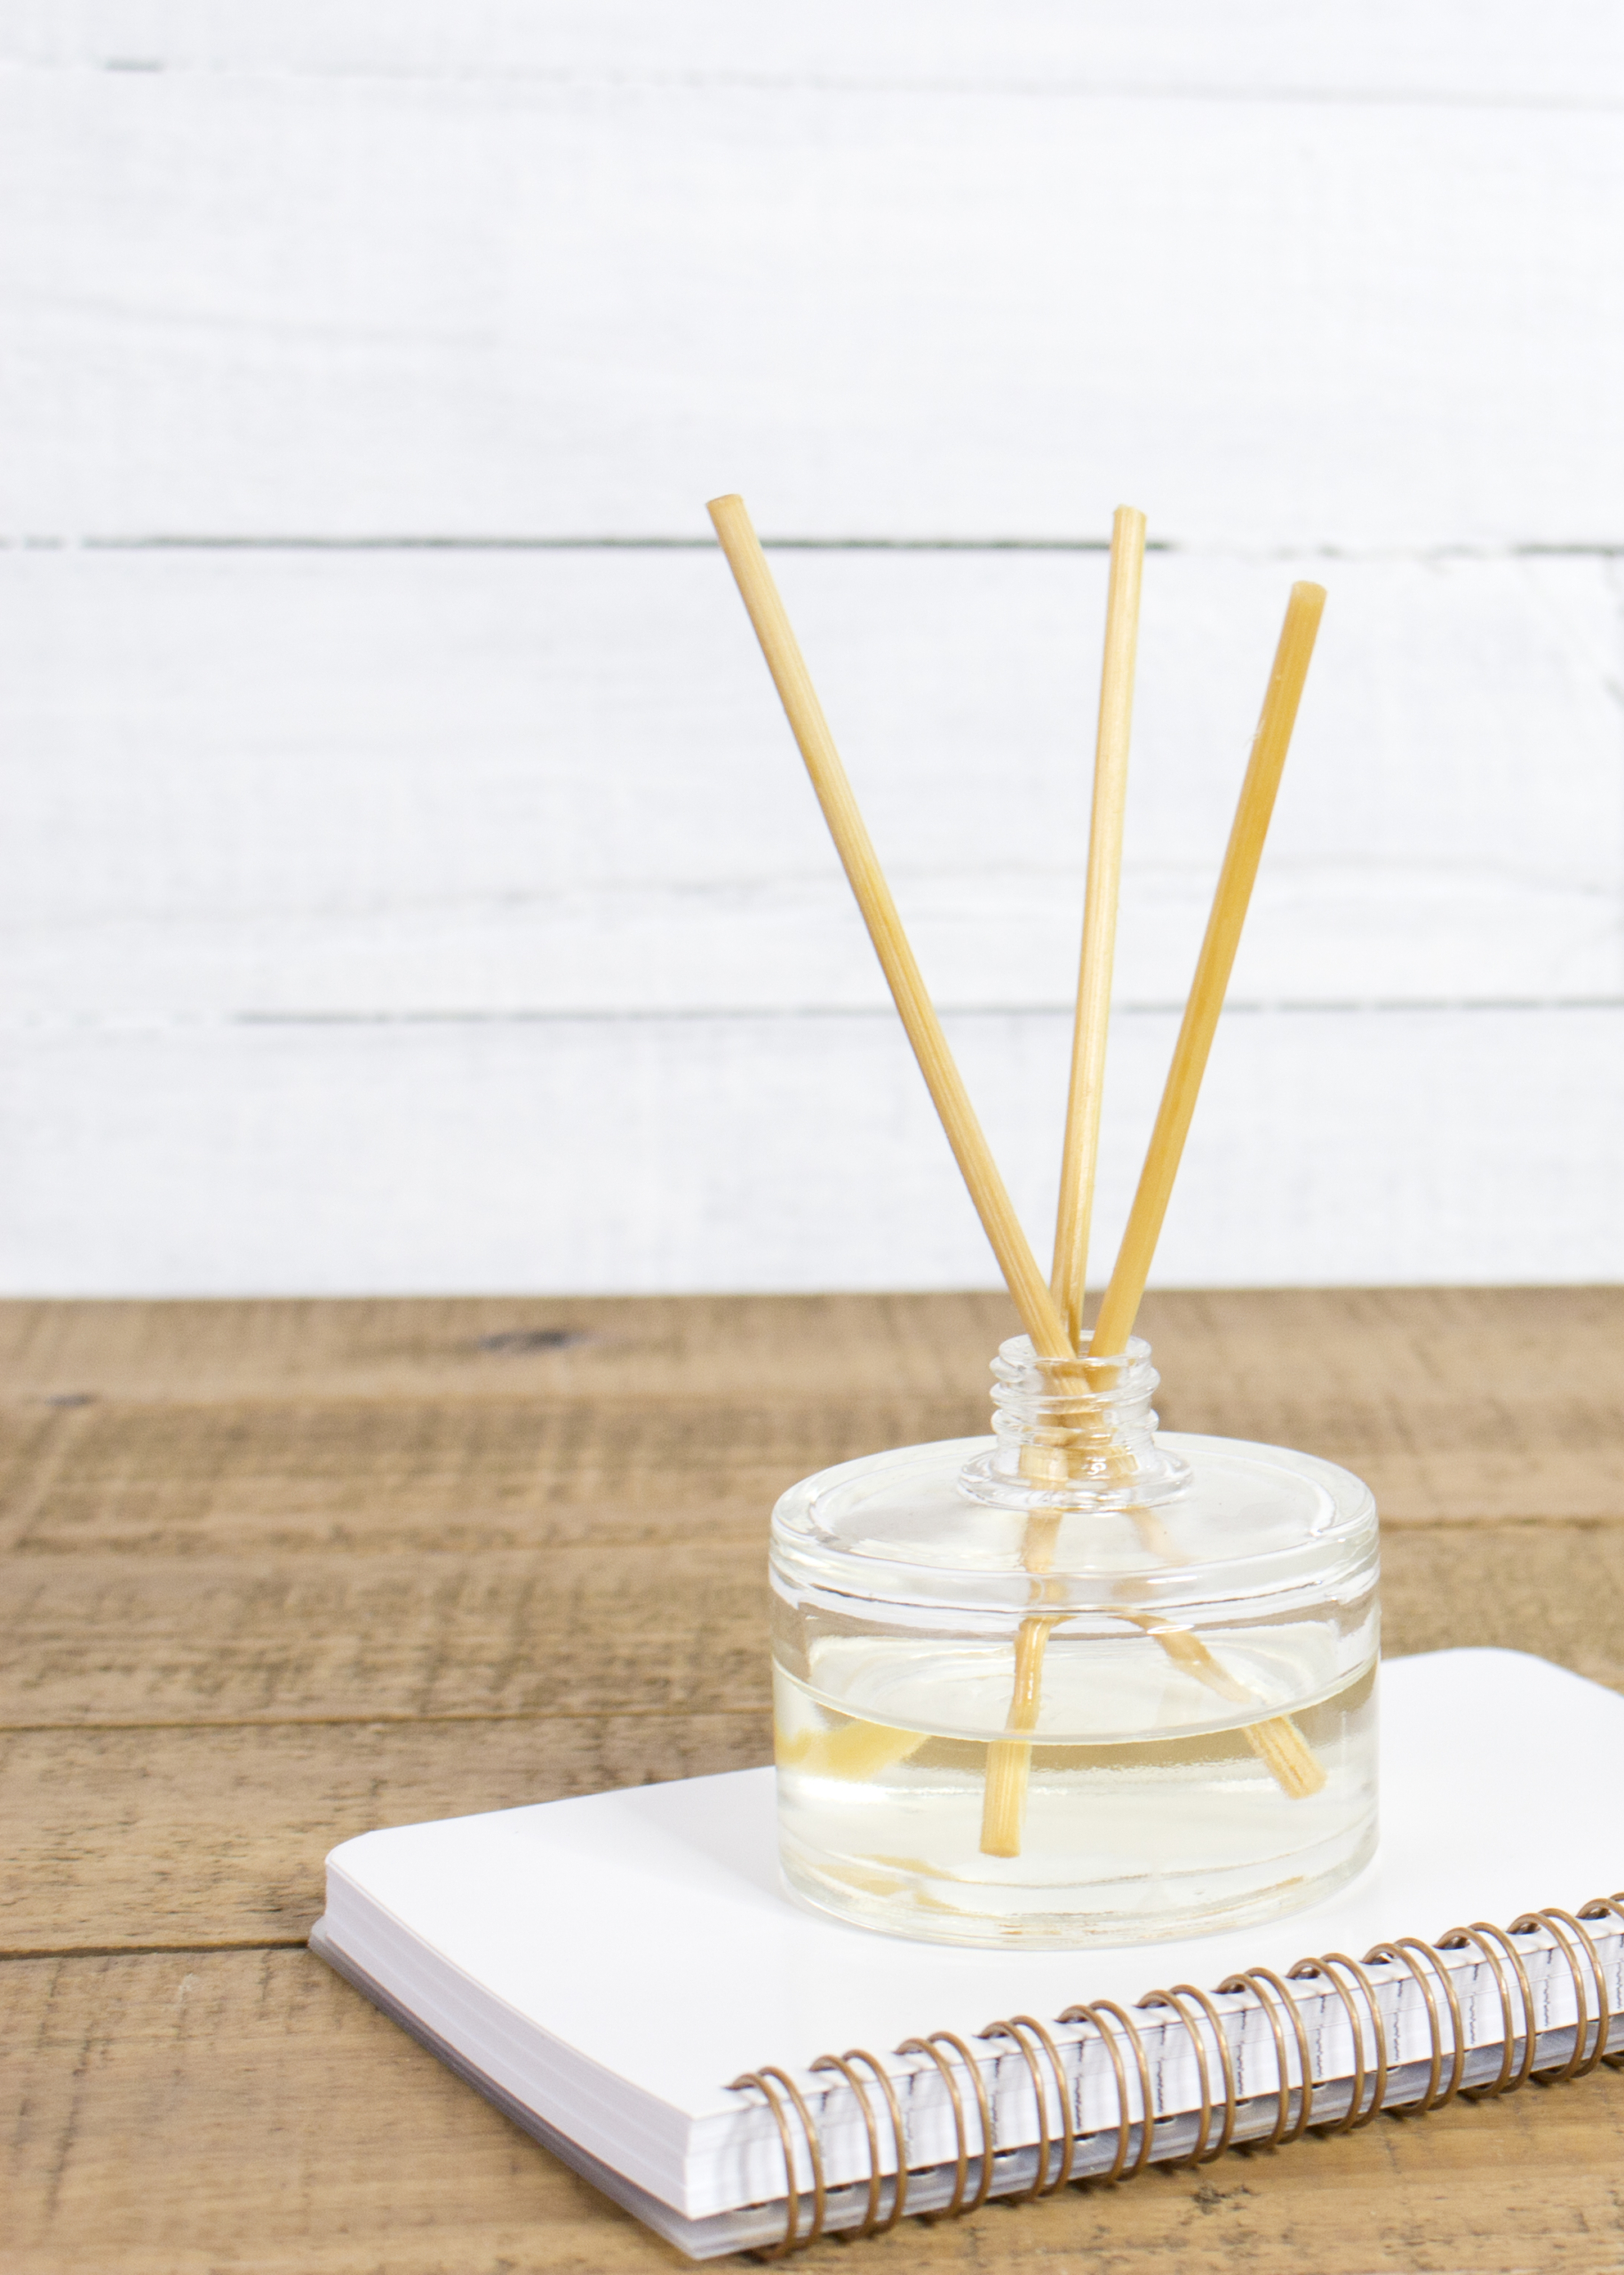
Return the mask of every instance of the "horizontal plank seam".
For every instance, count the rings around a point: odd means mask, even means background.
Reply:
[[[518,1723],[544,1728],[551,1723],[625,1720],[691,1720],[723,1718],[757,1719],[771,1710],[766,1695],[759,1705],[632,1706],[596,1709],[556,1709],[464,1713],[370,1712],[366,1714],[272,1715],[211,1719],[184,1718],[126,1720],[101,1719],[63,1721],[19,1721],[0,1720],[0,1736],[196,1729],[211,1731],[275,1728],[431,1727]]]
[[[394,1404],[407,1409],[466,1401],[470,1405],[510,1404],[550,1411],[598,1408],[639,1412],[648,1407],[740,1409],[765,1404],[808,1411],[826,1406],[866,1407],[903,1400],[951,1401],[961,1393],[932,1386],[809,1386],[791,1381],[759,1389],[746,1383],[710,1386],[698,1383],[665,1389],[652,1384],[634,1393],[593,1384],[585,1387],[519,1384],[513,1378],[516,1364],[531,1363],[529,1353],[478,1355],[475,1337],[459,1343],[450,1340],[421,1364],[426,1371],[459,1362],[484,1379],[447,1381],[442,1385],[412,1376],[383,1388],[365,1386],[366,1360],[354,1361],[363,1383],[354,1389],[341,1380],[329,1387],[313,1377],[230,1381],[212,1394],[190,1385],[134,1388],[121,1392],[0,1391],[0,1405],[57,1401],[60,1405],[121,1404],[205,1410],[224,1402],[258,1405]],[[615,1323],[581,1329],[575,1348],[594,1344],[601,1349],[625,1341],[627,1329]],[[597,1299],[544,1293],[509,1299],[544,1309]],[[194,1302],[209,1298],[138,1298],[107,1300]],[[265,1298],[297,1304],[322,1298]],[[965,1293],[983,1299],[993,1290],[971,1290]],[[72,1301],[46,1297],[16,1301]],[[92,1360],[80,1372],[93,1372]]]
[[[0,1962],[22,1963],[39,1960],[116,1958],[152,1955],[176,1956],[208,1956],[218,1952],[268,1951],[306,1948],[306,1936],[250,1941],[225,1941],[209,1944],[122,1944],[98,1945],[45,1947],[0,1947]]]
[[[385,1541],[379,1548],[318,1539],[289,1544],[249,1541],[239,1548],[214,1542],[203,1548],[109,1541],[20,1538],[0,1551],[33,1572],[44,1564],[127,1563],[138,1558],[187,1567],[278,1563],[291,1559],[388,1557],[398,1562],[467,1563],[483,1557],[572,1555],[583,1550],[617,1550],[629,1557],[652,1546],[738,1548],[737,1537],[705,1539],[680,1523],[642,1539],[597,1539],[590,1530],[559,1540],[482,1542],[468,1548]],[[1429,1509],[1412,1516],[1401,1507],[1382,1506],[1381,1521],[1413,1532],[1434,1524],[1443,1530],[1463,1524],[1602,1527],[1624,1523],[1624,1505],[1615,1509]],[[768,1512],[754,1499],[735,1503],[719,1501],[705,1505],[765,1530]],[[1163,1430],[1209,1437],[1215,1433],[1199,1420],[1162,1414]],[[1327,1461],[1349,1458],[1347,1444],[1318,1437],[1316,1442],[1298,1449]],[[1404,1447],[1373,1452],[1366,1445],[1358,1457],[1371,1465],[1408,1457]],[[1525,1461],[1539,1454],[1539,1447],[1514,1444],[1504,1449],[1507,1455]],[[901,1398],[874,1402],[886,1408],[937,1401]],[[230,1510],[198,1523],[230,1525]],[[764,1455],[751,1457],[765,1469],[778,1465]],[[975,1403],[968,1393],[962,1401],[943,1399],[942,1404]],[[180,1413],[199,1410],[179,1406],[158,1410]],[[112,1412],[129,1410],[108,1401]]]
[[[0,550],[115,552],[215,551],[358,553],[403,552],[460,553],[621,551],[680,552],[716,550],[715,539],[697,534],[549,535],[511,533],[285,533],[171,532],[76,534],[16,531],[0,534]],[[1486,561],[1551,556],[1612,559],[1624,555],[1624,539],[1532,539],[1487,543],[1452,540],[1418,546],[1305,543],[1221,546],[1164,539],[1148,540],[1147,550],[1209,559],[1366,561]],[[822,552],[1104,554],[1111,544],[1106,536],[784,536],[761,538],[767,550]]]
[[[579,1026],[890,1022],[896,1015],[888,1003],[843,1003],[394,1007],[355,1005],[322,1008],[292,1006],[104,1012],[91,1005],[0,1018],[0,1033],[17,1039],[211,1033],[223,1028],[312,1028],[370,1026]],[[1225,1005],[1225,1016],[1318,1018],[1612,1012],[1624,1009],[1624,994],[1596,993],[1345,998],[1278,997],[1237,1000]],[[958,1022],[1017,1019],[1070,1020],[1072,1009],[1056,1001],[940,1003],[939,1016]],[[1182,1011],[1176,1000],[1150,999],[1118,1002],[1111,1007],[1118,1018],[1172,1018]]]
[[[410,1560],[438,1555],[454,1561],[478,1556],[543,1556],[588,1548],[633,1556],[649,1547],[721,1547],[721,1540],[705,1539],[705,1516],[697,1507],[690,1525],[667,1518],[659,1529],[653,1529],[654,1519],[639,1517],[636,1511],[625,1511],[635,1521],[651,1528],[643,1538],[601,1540],[592,1529],[592,1502],[565,1502],[559,1505],[587,1513],[587,1525],[564,1540],[476,1540],[469,1548],[438,1543],[423,1543],[420,1548],[379,1529],[383,1520],[370,1520],[364,1510],[327,1521],[357,1528],[370,1524],[383,1541],[379,1548],[366,1545],[366,1532],[354,1538],[275,1538],[278,1521],[292,1527],[299,1521],[271,1518],[238,1518],[229,1505],[190,1521],[200,1529],[246,1522],[260,1536],[240,1548],[211,1544],[209,1547],[166,1547],[163,1541],[189,1539],[185,1518],[159,1519],[159,1531],[123,1545],[120,1540],[56,1540],[22,1530],[2,1553],[29,1559],[29,1569],[53,1556],[63,1563],[84,1563],[99,1556],[154,1556],[191,1565],[240,1562],[249,1558],[272,1561],[283,1556],[410,1556]],[[128,1415],[141,1410],[176,1416],[235,1413],[251,1402],[245,1399],[221,1399],[218,1409],[208,1406],[187,1406],[163,1399],[129,1400],[106,1399],[105,1409],[109,1415]],[[266,1410],[288,1409],[284,1416],[315,1412],[325,1403],[341,1410],[395,1409],[394,1399],[260,1399]],[[650,1468],[650,1479],[686,1473],[689,1467],[716,1467],[716,1455],[708,1461],[692,1445],[659,1449],[659,1465]],[[563,1473],[576,1480],[605,1470],[642,1471],[645,1465],[606,1447],[601,1455]],[[767,1507],[754,1497],[736,1502],[705,1502],[705,1511],[729,1513],[736,1523],[747,1516],[767,1525]],[[805,1457],[744,1448],[736,1458],[750,1470],[776,1470]],[[871,1403],[888,1413],[900,1406],[956,1406],[971,1403],[971,1398],[938,1397],[875,1399]],[[457,1518],[425,1518],[423,1524],[478,1523],[477,1508]],[[715,1415],[701,1398],[681,1406],[686,1414]],[[497,1406],[496,1399],[470,1398],[470,1406]],[[840,1407],[836,1413],[860,1413],[867,1408],[854,1404]],[[526,1521],[522,1516],[499,1520],[515,1529]],[[543,1508],[531,1521],[545,1525],[552,1513]],[[619,1410],[630,1410],[630,1398],[609,1415],[613,1423]],[[720,1409],[721,1416],[735,1413],[735,1409]],[[808,1409],[808,1418],[820,1409]]]
[[[7,59],[12,68],[44,76],[149,75],[442,86],[637,94],[653,92],[967,98],[1047,101],[1479,110],[1606,115],[1624,108],[1619,97],[1508,87],[1391,86],[1240,82],[1223,84],[1053,76],[961,76],[935,73],[850,73],[802,69],[646,68],[521,64],[484,68],[422,69],[376,62],[318,65],[283,58],[274,62],[138,55],[55,57],[22,54]]]
[[[49,1539],[20,1538],[0,1553],[16,1559],[19,1568],[35,1575],[48,1563],[68,1567],[99,1561],[171,1563],[186,1568],[275,1564],[290,1559],[372,1560],[461,1564],[495,1556],[535,1558],[554,1554],[614,1552],[621,1557],[635,1557],[653,1547],[714,1548],[736,1552],[742,1544],[735,1533],[722,1538],[719,1524],[712,1539],[697,1538],[679,1527],[647,1538],[606,1543],[586,1535],[553,1542],[482,1544],[462,1548],[440,1546],[404,1547],[386,1540],[374,1547],[363,1542],[313,1540],[290,1545],[253,1543],[236,1549],[211,1545],[200,1548],[159,1544],[72,1541],[60,1545]],[[768,1503],[764,1499],[738,1504],[741,1519],[747,1509],[751,1523],[764,1533]],[[679,1467],[675,1457],[665,1465],[667,1476]]]
[[[603,536],[507,534],[439,535],[403,533],[338,535],[306,534],[155,533],[140,535],[11,536],[0,539],[0,547],[16,550],[305,552],[341,553],[406,552],[452,553],[625,551],[718,551],[714,537],[681,534]],[[768,549],[793,551],[937,553],[1109,553],[1110,537],[807,537],[785,536],[761,539]],[[1146,549],[1166,553],[1180,549],[1172,540],[1149,540]]]
[[[229,1028],[343,1028],[361,1026],[577,1026],[893,1022],[896,1015],[889,1004],[858,1002],[845,1004],[643,1006],[637,1005],[392,1008],[350,1006],[317,1009],[297,1006],[108,1014],[91,1007],[0,1020],[0,1031],[19,1038],[192,1033]],[[1369,1017],[1570,1013],[1624,1010],[1624,994],[1238,999],[1225,1005],[1225,1017]],[[1071,1008],[1058,1002],[947,1002],[936,1007],[942,1018],[956,1021],[1071,1018]],[[1180,1015],[1182,1007],[1173,999],[1120,1002],[1112,1007],[1116,1018],[1166,1019]]]

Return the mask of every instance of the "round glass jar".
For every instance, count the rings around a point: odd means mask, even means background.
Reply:
[[[1318,1901],[1362,1868],[1376,1837],[1377,1520],[1371,1491],[1347,1471],[1302,1452],[1220,1438],[1157,1433],[1149,1345],[1135,1338],[1120,1358],[1039,1361],[1022,1337],[1004,1345],[994,1365],[995,1436],[898,1449],[825,1469],[785,1493],[773,1516],[775,1728],[782,1866],[798,1896],[850,1922],[908,1937],[989,1946],[1128,1943],[1182,1936],[1258,1921]]]

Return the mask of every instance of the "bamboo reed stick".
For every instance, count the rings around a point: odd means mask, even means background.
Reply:
[[[1146,524],[1143,513],[1123,506],[1114,514],[1092,799],[1090,834],[1071,1071],[1051,1286],[1074,1350],[1080,1337],[1110,1014]],[[1012,1857],[1020,1852],[1032,1748],[1019,1735],[988,1747],[981,1843],[983,1853]],[[1035,1728],[1040,1704],[1042,1664],[1055,1620],[1035,1616],[1023,1621],[1016,1634],[1012,1702],[1007,1727],[1013,1735]],[[1047,1570],[1058,1533],[1058,1518],[1041,1514],[1028,1519],[1022,1556],[1029,1571]]]
[[[1074,1349],[984,1138],[930,1000],[764,555],[741,498],[728,495],[709,502],[708,510],[746,608],[916,1058],[1023,1325],[1039,1353],[1049,1357],[1071,1357]]]
[[[1079,1342],[1097,1156],[1116,935],[1146,523],[1142,512],[1121,506],[1114,516],[1093,790],[1089,848],[1070,1082],[1051,1288],[1074,1350]]]
[[[1323,587],[1301,581],[1294,585],[1204,940],[1147,1154],[1117,1260],[1095,1321],[1089,1355],[1111,1356],[1125,1351],[1143,1295],[1221,1012],[1270,819],[1326,597]]]
[[[752,622],[916,1058],[1025,1330],[1038,1353],[1051,1359],[1074,1356],[1074,1345],[1014,1210],[942,1031],[765,557],[742,499],[734,495],[711,500],[707,508]],[[816,1752],[820,1768],[830,1774],[864,1777],[904,1758],[924,1742],[923,1734],[858,1724],[840,1733],[824,1734]]]
[[[1317,584],[1294,585],[1192,986],[1127,1226],[1089,1344],[1090,1358],[1118,1355],[1126,1349],[1144,1290],[1217,1025],[1265,841],[1326,595]],[[983,1853],[1013,1857],[1020,1853],[1031,1748],[1014,1734],[1036,1727],[1042,1664],[1053,1621],[1037,1616],[1023,1622],[1017,1637],[1008,1738],[990,1747],[981,1843]],[[1302,1799],[1323,1788],[1325,1774],[1289,1716],[1247,1726],[1247,1740],[1287,1793]],[[1190,1632],[1145,1619],[1137,1621],[1180,1664],[1221,1695],[1231,1696],[1236,1687],[1203,1641]]]

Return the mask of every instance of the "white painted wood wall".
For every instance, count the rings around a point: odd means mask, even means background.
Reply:
[[[1624,1272],[1624,15],[1612,0],[830,0],[789,8],[729,0],[13,0],[4,18],[0,880],[0,1288],[55,1293],[802,1288],[988,1283],[993,1271],[900,1037],[702,508],[735,487],[785,547],[775,563],[934,987],[1040,1250],[1047,1254],[1066,1055],[1107,527],[1120,499],[1152,520],[1131,835],[1098,1261],[1108,1261],[1158,1087],[1288,582],[1310,573],[1332,595],[1292,769],[1160,1265],[1166,1283],[1613,1279]]]

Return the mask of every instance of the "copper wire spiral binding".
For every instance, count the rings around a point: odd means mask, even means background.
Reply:
[[[1270,2148],[1302,2138],[1310,2115],[1313,2085],[1311,2054],[1307,2031],[1299,2006],[1280,1977],[1270,1968],[1259,1968],[1229,1978],[1220,1987],[1221,1993],[1252,1992],[1269,2022],[1277,2056],[1278,2108],[1275,2127],[1262,2146]],[[1285,2036],[1276,2008],[1276,2000],[1291,2017],[1298,2056],[1299,2074],[1299,2106],[1295,2120],[1287,2130],[1291,2095]]]
[[[1195,2144],[1188,2157],[1175,2160],[1171,2168],[1191,2167],[1216,2159],[1230,2145],[1238,2107],[1232,2054],[1223,2021],[1207,1994],[1190,1984],[1181,1984],[1169,1991],[1153,1991],[1137,2002],[1142,2010],[1162,2005],[1174,2010],[1183,2024],[1196,2055],[1202,2097],[1200,2119]],[[1220,2053],[1224,2086],[1224,2118],[1217,2141],[1209,2148],[1208,2140],[1214,2114],[1211,2071],[1199,2024],[1192,2020],[1183,2002],[1187,1997],[1197,2001],[1213,2031]]]
[[[1580,1920],[1595,1920],[1611,1915],[1624,1930],[1624,1891],[1619,1891],[1611,1897],[1594,1898],[1580,1908]],[[1602,2057],[1604,2065],[1613,2069],[1624,2069],[1624,2049],[1617,2054],[1604,2054]]]
[[[814,2071],[835,2069],[850,2087],[862,2115],[867,2136],[870,2162],[867,2204],[864,2221],[855,2232],[856,2239],[893,2229],[904,2213],[907,2191],[907,2143],[902,2113],[894,2086],[876,2056],[864,2049],[849,2048],[844,2055],[824,2055],[810,2065]],[[883,2093],[892,2126],[896,2160],[896,2185],[891,2210],[882,2223],[879,2215],[882,2188],[881,2163],[877,2127],[866,2088],[851,2064],[856,2062],[866,2063]]]
[[[1501,2072],[1493,2084],[1465,2096],[1469,2099],[1494,2097],[1507,2090],[1515,2090],[1527,2081],[1534,2056],[1537,2020],[1533,1993],[1523,1959],[1505,1931],[1491,1922],[1478,1921],[1470,1927],[1450,1929],[1439,1940],[1440,1949],[1460,1948],[1469,1942],[1490,1960],[1499,1984],[1506,2035]],[[1510,2021],[1510,1993],[1501,1955],[1509,1966],[1520,1995],[1523,2020],[1520,2031]],[[1514,2077],[1511,2073],[1516,2043],[1520,2040],[1523,2052]]]
[[[1054,2193],[1070,2180],[1075,2153],[1076,2137],[1070,2084],[1063,2060],[1048,2031],[1033,2017],[1023,2015],[989,2024],[979,2035],[983,2039],[1003,2036],[1013,2040],[1024,2058],[1031,2077],[1037,2104],[1039,2141],[1037,2171],[1031,2186],[1015,2199],[1024,2200]],[[1062,2122],[1062,2156],[1054,2178],[1047,2177],[1051,2142],[1048,2129],[1045,2081],[1036,2056],[1024,2032],[1035,2034],[1053,2070]]]
[[[1416,1937],[1400,1937],[1395,1943],[1374,1945],[1365,1954],[1365,1963],[1385,1962],[1405,1966],[1422,1996],[1430,2024],[1430,2063],[1428,2081],[1421,2098],[1408,2113],[1424,2114],[1452,2101],[1459,2090],[1464,2074],[1467,2049],[1464,2019],[1451,1972],[1437,1949]],[[1447,2086],[1441,2085],[1444,2058],[1442,2016],[1434,1985],[1434,1976],[1445,1991],[1451,2019],[1450,2073]],[[1417,1962],[1417,1954],[1427,1961],[1426,1971]]]
[[[1373,2120],[1382,2104],[1389,2065],[1386,2033],[1373,1984],[1364,1967],[1344,1953],[1332,1952],[1318,1959],[1306,1958],[1288,1970],[1290,1979],[1321,1979],[1337,1994],[1346,2012],[1352,2034],[1355,2070],[1348,2111],[1340,2119],[1312,2127],[1327,2138],[1360,2128]],[[1368,2106],[1362,2106],[1367,2072],[1365,2056],[1364,2023],[1349,1988],[1333,1970],[1343,1967],[1352,1975],[1362,1993],[1376,2052],[1375,2084]]]
[[[1153,2094],[1149,2058],[1136,2024],[1116,2002],[1107,2000],[1070,2007],[1057,2018],[1063,2024],[1084,2023],[1093,2026],[1104,2044],[1111,2063],[1118,2091],[1118,2117],[1117,2146],[1113,2162],[1106,2173],[1099,2176],[1100,2184],[1112,2184],[1121,2177],[1135,2178],[1149,2160],[1154,2129]],[[1131,2167],[1126,2163],[1133,2128],[1133,2116],[1126,2088],[1126,2074],[1114,2033],[1107,2031],[1100,2016],[1108,2013],[1121,2025],[1134,2053],[1140,2092],[1140,2146]]]
[[[933,2061],[943,2079],[953,2113],[956,2138],[956,2179],[953,2195],[942,2215],[950,2218],[978,2208],[986,2201],[993,2174],[993,2135],[991,2106],[980,2066],[962,2040],[951,2032],[940,2032],[925,2040],[914,2038],[903,2041],[896,2050],[899,2054],[919,2052]],[[976,2195],[967,2207],[964,2201],[968,2178],[969,2155],[963,2100],[951,2064],[940,2049],[943,2043],[955,2049],[972,2081],[976,2095],[981,2124],[979,2159],[981,2167]]]
[[[1533,2082],[1540,2084],[1564,2082],[1591,2073],[1605,2050],[1611,2019],[1607,1986],[1598,1953],[1591,1937],[1572,1915],[1554,1906],[1525,1915],[1512,1922],[1512,1933],[1534,1932],[1545,1928],[1565,1960],[1572,1976],[1577,2008],[1574,2050],[1565,2066],[1548,2071],[1532,2071]],[[1569,1929],[1583,1946],[1599,2000],[1596,2044],[1587,2059],[1587,2042],[1589,2012],[1584,1977]]]
[[[796,2248],[799,2241],[809,2246],[822,2236],[826,2215],[826,2195],[820,2136],[802,2095],[792,2079],[779,2067],[770,2065],[759,2071],[744,2073],[733,2081],[730,2091],[754,2087],[761,2093],[776,2121],[784,2158],[786,2182],[786,2232],[777,2244],[757,2252],[761,2259],[776,2259]],[[782,2085],[788,2093],[800,2120],[810,2159],[814,2183],[814,2208],[811,2226],[804,2239],[798,2236],[800,2192],[796,2174],[794,2148],[789,2124],[773,2081]]]
[[[1624,1933],[1624,1890],[1588,1901],[1575,1914],[1554,1906],[1520,1915],[1509,1930],[1483,1920],[1446,1929],[1435,1944],[1410,1936],[1371,1947],[1361,1962],[1338,1951],[1298,1961],[1285,1978],[1263,1967],[1226,1978],[1218,1995],[1249,1995],[1267,2023],[1276,2062],[1274,2127],[1251,2144],[1272,2149],[1312,2131],[1329,2136],[1361,2129],[1387,2107],[1394,2060],[1372,1966],[1401,1968],[1415,1987],[1429,2027],[1426,2079],[1417,2099],[1397,2099],[1390,2114],[1421,2115],[1460,2101],[1493,2098],[1530,2080],[1550,2085],[1584,2077],[1602,2063],[1624,2069],[1624,2050],[1608,2051],[1612,2027],[1624,2010],[1613,2007],[1606,1967],[1588,1922],[1607,1921]],[[1206,1991],[1185,1983],[1145,1994],[1135,2014],[1165,2008],[1184,2031],[1200,2083],[1194,2144],[1170,2168],[1209,2164],[1231,2144],[1240,2111],[1269,2095],[1240,2096],[1229,2022]],[[1079,2138],[1080,2051],[1074,2073],[1048,2028],[1031,2015],[1019,2015],[988,2025],[981,2039],[1006,2039],[1021,2055],[1036,2099],[1038,2131],[1035,2178],[1012,2201],[1054,2194],[1071,2180]],[[854,2237],[888,2232],[903,2218],[909,2193],[908,2140],[901,2101],[880,2060],[862,2048],[813,2062],[813,2072],[836,2072],[853,2094],[869,2151],[865,2207]],[[904,2040],[895,2051],[927,2059],[942,2080],[954,2127],[954,2187],[941,2215],[954,2217],[979,2209],[991,2191],[997,2149],[993,2105],[979,2059],[960,2037],[942,2031]],[[1104,2185],[1136,2176],[1150,2161],[1158,2123],[1152,2064],[1138,2021],[1114,2000],[1070,2006],[1056,2020],[1093,2033],[1103,2046],[1116,2089],[1115,2147],[1109,2167],[1088,2179]],[[755,2255],[772,2260],[817,2240],[826,2230],[829,2192],[818,2122],[790,2074],[775,2066],[736,2078],[732,2090],[758,2090],[775,2120],[787,2175],[784,2234]],[[1542,1935],[1565,1967],[1575,2002],[1574,2044],[1565,2061],[1536,2071],[1539,2003],[1517,1936]],[[1490,1974],[1500,2005],[1501,2060],[1495,2078],[1473,2087],[1465,2083],[1471,2047],[1457,1975],[1444,1954],[1468,1951]],[[1291,1984],[1311,1982],[1336,1999],[1349,2024],[1354,2053],[1352,2079],[1315,2075],[1310,2033]],[[896,2185],[882,2218],[884,2161],[872,2087],[879,2087],[895,2146]],[[800,2127],[812,2179],[811,2219],[803,2234],[793,2119]],[[1347,2111],[1316,2122],[1313,2100],[1327,2086],[1350,2086]],[[980,2136],[972,2149],[959,2069],[974,2092]],[[1059,2111],[1058,2139],[1050,2123],[1052,2099]],[[968,2182],[973,2159],[980,2165],[974,2192]]]

